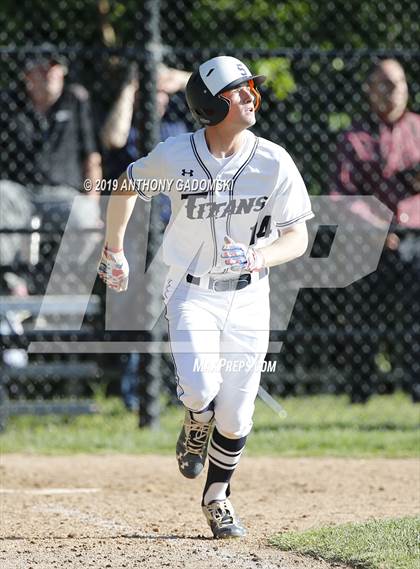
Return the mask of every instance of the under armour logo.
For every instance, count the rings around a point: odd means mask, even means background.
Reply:
[[[186,176],[187,174],[191,177],[193,176],[193,172],[192,168],[191,170],[182,169],[181,173],[182,173],[183,176]]]

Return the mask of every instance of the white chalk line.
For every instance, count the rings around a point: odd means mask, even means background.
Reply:
[[[38,512],[60,514],[64,516],[76,519],[83,523],[84,523],[110,530],[122,532],[137,533],[137,530],[128,525],[117,522],[111,519],[102,518],[93,514],[87,514],[77,509],[69,508],[57,505],[56,506],[50,505],[52,506],[36,506],[31,509]]]
[[[100,492],[101,488],[51,488],[29,489],[5,489],[0,488],[0,494],[14,494],[37,495],[54,495],[77,494],[84,494],[95,493]]]

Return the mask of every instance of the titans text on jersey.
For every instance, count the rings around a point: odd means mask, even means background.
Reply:
[[[268,198],[267,196],[256,197],[237,199],[216,203],[209,201],[199,203],[203,195],[195,195],[183,194],[182,199],[187,199],[186,209],[188,219],[222,218],[228,215],[240,215],[250,213],[251,211],[258,212],[263,208]]]

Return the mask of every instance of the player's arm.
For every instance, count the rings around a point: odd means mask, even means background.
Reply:
[[[112,194],[109,200],[107,209],[106,220],[105,243],[100,263],[99,262],[98,273],[101,279],[106,283],[108,287],[120,292],[125,291],[128,285],[129,267],[123,249],[125,232],[137,198],[137,194],[133,189],[125,173],[119,177],[117,189]]]
[[[148,202],[153,198],[154,190],[142,188],[142,181],[149,179],[166,179],[165,156],[168,150],[164,143],[160,143],[146,156],[128,165],[127,172],[119,177],[116,191],[113,191],[108,204],[106,219],[105,246],[101,262],[99,266],[98,273],[108,286],[118,291],[125,291],[128,285],[128,265],[123,252],[124,236],[138,196]]]
[[[105,242],[109,248],[118,250],[123,249],[124,237],[126,229],[138,196],[137,192],[133,188],[125,172],[118,180],[118,185],[116,191],[113,191],[108,202],[106,218],[106,223]]]
[[[270,267],[282,264],[298,258],[304,254],[308,245],[308,233],[306,223],[303,222],[286,229],[282,230],[281,235],[278,239],[269,245],[258,250],[262,255],[265,267]]]
[[[234,242],[230,237],[225,237],[225,242],[222,252],[222,257],[227,265],[234,270],[239,271],[245,270],[250,271],[257,271],[265,267],[270,267],[285,263],[297,258],[304,254],[308,245],[308,234],[305,221],[283,230],[280,237],[268,246],[261,248],[250,247],[240,243]]]

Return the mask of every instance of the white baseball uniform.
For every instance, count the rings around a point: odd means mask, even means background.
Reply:
[[[186,407],[193,411],[200,411],[215,399],[215,421],[219,432],[236,437],[247,435],[252,428],[252,418],[260,377],[260,367],[267,351],[269,334],[269,286],[267,269],[247,274],[234,272],[220,258],[225,235],[235,241],[260,248],[276,240],[281,230],[314,217],[303,180],[289,154],[281,147],[248,131],[244,132],[245,142],[239,151],[227,159],[219,159],[210,154],[202,129],[194,133],[182,134],[158,144],[150,154],[129,165],[127,174],[142,199],[149,200],[161,190],[171,198],[172,216],[164,234],[163,249],[164,261],[170,266],[164,292],[178,385],[178,395]]]

